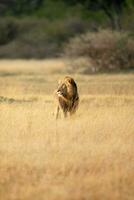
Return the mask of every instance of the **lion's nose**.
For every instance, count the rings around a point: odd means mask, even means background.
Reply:
[[[57,94],[62,94],[61,91],[57,91]]]

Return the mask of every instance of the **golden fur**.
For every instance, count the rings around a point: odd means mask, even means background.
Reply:
[[[76,83],[75,83],[74,79],[68,76],[64,77],[64,79],[59,81],[58,87],[55,93],[55,95],[58,101],[58,105],[56,111],[56,119],[58,118],[59,114],[59,110],[61,109],[63,111],[64,117],[67,117],[67,114],[70,113],[70,115],[74,114],[76,111],[78,107],[79,101],[79,97]]]

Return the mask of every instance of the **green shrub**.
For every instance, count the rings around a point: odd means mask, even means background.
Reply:
[[[113,31],[106,30],[102,30],[100,31],[95,33],[91,32],[86,33],[74,38],[70,39],[69,43],[65,45],[64,51],[64,55],[68,58],[68,70],[70,70],[76,72],[91,73],[103,71],[112,71],[133,68],[134,66],[134,38],[128,33]]]
[[[81,20],[76,18],[72,19],[71,18],[67,20],[56,20],[52,22],[48,21],[47,19],[25,18],[20,19],[16,20],[17,19],[12,19],[12,23],[7,23],[8,19],[5,18],[6,23],[5,24],[3,20],[3,23],[0,28],[0,44],[2,44],[2,46],[0,46],[0,57],[20,58],[32,58],[32,57],[36,58],[55,57],[60,56],[62,52],[62,48],[63,44],[69,40],[69,38],[77,34],[85,32],[87,28],[86,23]],[[10,29],[7,28],[10,27]]]
[[[4,18],[2,19],[0,19],[0,45],[3,45],[8,43],[14,39],[17,35],[18,29],[16,21],[10,19]]]

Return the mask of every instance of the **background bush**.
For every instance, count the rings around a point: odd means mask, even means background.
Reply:
[[[17,19],[15,18],[4,18],[0,20],[0,58],[39,58],[52,57],[56,57],[61,55],[62,49],[63,44],[69,40],[69,38],[73,37],[73,36],[78,34],[83,33],[88,30],[89,27],[86,21],[84,21],[78,18],[69,18],[67,19],[50,21],[46,19],[26,18]]]
[[[134,25],[133,21],[134,15],[134,0],[128,0],[117,1],[107,0],[94,0],[96,1],[88,0],[45,0],[2,0],[0,4],[0,58],[35,58],[37,59],[55,57],[60,57],[64,50],[66,56],[69,57],[71,70],[83,72],[94,72],[112,70],[127,69],[133,67],[133,39],[132,34],[134,31]],[[98,31],[101,29],[108,29],[114,31]],[[63,47],[69,43],[65,48]]]
[[[70,39],[69,43],[66,44],[64,50],[64,56],[67,58],[68,62],[68,70],[74,72],[92,73],[96,72],[107,71],[113,71],[129,69],[133,69],[134,67],[134,35],[131,34],[127,32],[122,32],[106,30],[102,30],[95,33],[91,32],[86,33],[74,38]]]
[[[12,19],[8,18],[5,20],[6,19],[1,19],[0,22],[0,45],[3,45],[8,43],[17,37],[18,28],[15,20],[10,20]]]

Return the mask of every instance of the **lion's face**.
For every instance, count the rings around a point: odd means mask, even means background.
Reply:
[[[67,97],[68,92],[67,91],[67,85],[63,82],[60,81],[58,85],[57,94],[60,94],[64,96],[65,97]]]

